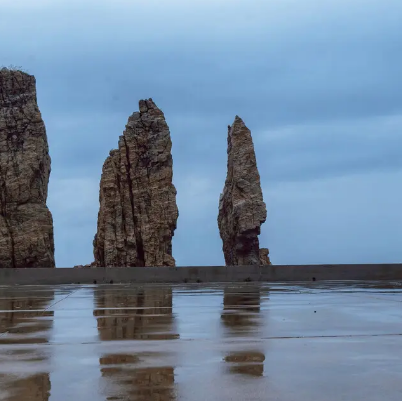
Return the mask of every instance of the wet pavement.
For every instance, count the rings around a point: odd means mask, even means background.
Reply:
[[[400,401],[402,393],[402,283],[311,283],[307,284],[284,284],[160,285],[40,286],[0,287],[0,400],[14,401],[147,400],[153,401],[252,400],[304,401],[375,400]]]

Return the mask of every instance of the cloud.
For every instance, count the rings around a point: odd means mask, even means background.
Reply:
[[[402,200],[402,193],[396,185],[402,178],[402,171],[365,174],[304,182],[284,183],[275,187],[265,186],[265,195],[268,205],[268,215],[267,222],[263,227],[260,243],[270,245],[273,264],[293,264],[308,263],[312,264],[337,263],[398,263],[402,257],[402,251],[398,243],[402,233],[402,213],[396,213]]]
[[[55,253],[56,263],[58,267],[70,267],[75,265],[89,263],[93,261],[92,243],[96,230],[97,213],[99,206],[99,182],[97,179],[81,177],[61,179],[55,179],[51,177],[49,187],[48,206],[53,215],[55,242]]]
[[[288,181],[306,181],[320,178],[341,176],[359,173],[400,170],[402,166],[399,150],[402,146],[402,114],[350,120],[337,120],[320,123],[302,124],[285,126],[256,133],[255,140],[260,169],[267,180],[273,183]],[[262,154],[261,149],[268,149]]]
[[[200,173],[196,174],[190,173],[186,175],[183,175],[176,185],[177,191],[177,202],[179,210],[179,215],[178,226],[173,241],[173,255],[178,265],[223,265],[222,243],[219,234],[217,222],[219,195],[223,188],[223,184],[213,178],[210,174],[204,175]]]
[[[119,136],[123,134],[128,117],[121,113],[97,113],[89,112],[85,115],[81,113],[69,115],[65,113],[50,113],[46,107],[42,113],[46,126],[51,153],[52,161],[52,172],[56,174],[58,179],[65,179],[73,177],[90,177],[99,181],[101,175],[103,163],[108,155],[110,150],[117,148]],[[38,105],[41,106],[40,100]]]
[[[28,1],[0,0],[0,36],[7,38],[0,43],[3,64],[21,65],[36,76],[39,106],[46,124],[52,160],[49,203],[55,222],[57,263],[62,266],[90,262],[98,207],[98,187],[103,163],[110,149],[115,148],[130,114],[138,108],[138,99],[152,97],[165,114],[173,140],[174,175],[180,214],[173,252],[179,265],[222,264],[223,258],[216,220],[219,195],[223,187],[226,173],[227,127],[238,113],[252,131],[269,218],[263,227],[262,242],[271,248],[272,259],[280,264],[288,262],[394,260],[400,256],[399,247],[389,233],[397,233],[392,216],[399,215],[399,207],[384,195],[374,198],[370,191],[375,185],[398,200],[399,193],[402,101],[401,82],[402,55],[401,2],[397,0],[382,2],[375,0],[305,0],[202,0],[186,1],[92,0]],[[338,227],[327,210],[336,211],[338,225],[349,221],[353,227],[346,233]],[[362,200],[354,218],[350,208],[355,199]],[[327,227],[333,227],[333,236],[317,238],[318,233],[327,233]],[[361,237],[376,251],[363,249]],[[372,219],[371,215],[383,215],[382,223]],[[371,227],[377,233],[367,237]]]

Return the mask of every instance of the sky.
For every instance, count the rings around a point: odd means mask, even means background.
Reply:
[[[93,261],[92,245],[99,207],[99,184],[103,163],[110,150],[116,147],[129,115],[138,109],[139,99],[152,98],[163,111],[170,129],[173,145],[174,175],[179,213],[178,225],[173,241],[173,252],[177,265],[223,265],[224,261],[217,223],[218,205],[226,175],[227,126],[239,115],[252,132],[268,218],[261,228],[260,245],[269,248],[272,263],[279,264],[388,263],[402,261],[402,26],[400,22],[402,4],[401,0],[165,0],[79,0],[0,0],[0,66],[18,65],[36,77],[39,107],[46,125],[52,163],[48,202],[54,220],[57,267],[66,267]]]

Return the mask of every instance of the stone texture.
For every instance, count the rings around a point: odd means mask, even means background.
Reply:
[[[269,256],[269,249],[267,248],[262,248],[259,250],[260,264],[261,265],[271,265],[271,262]]]
[[[228,148],[227,175],[223,192],[220,197],[219,205],[218,224],[220,233],[223,243],[223,249],[226,265],[260,265],[259,233],[261,224],[266,221],[266,206],[264,202],[260,182],[260,176],[257,168],[256,159],[251,133],[240,117],[236,116],[233,125],[228,127]]]
[[[170,132],[162,112],[151,99],[139,101],[139,111],[132,114],[129,118],[124,133],[120,136],[117,150],[112,150],[104,163],[100,185],[100,209],[98,215],[97,233],[94,240],[94,255],[96,265],[109,267],[148,266],[175,266],[175,261],[172,255],[172,239],[177,222],[178,210],[176,203],[176,190],[172,182],[173,168]]]
[[[93,263],[82,265],[76,265],[72,268],[86,268],[97,267],[95,262],[91,262]]]
[[[18,71],[2,68],[0,72],[0,268],[42,267],[55,267],[54,252],[53,223],[52,216],[46,205],[51,162],[48,150],[48,145],[46,131],[37,103],[36,92],[36,82],[34,76]]]

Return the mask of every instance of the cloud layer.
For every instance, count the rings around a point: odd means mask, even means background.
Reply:
[[[38,101],[47,127],[52,161],[49,201],[55,224],[56,260],[59,267],[91,262],[98,207],[98,187],[103,162],[111,148],[115,148],[129,115],[138,108],[138,99],[152,97],[164,112],[173,136],[174,182],[178,190],[179,220],[174,240],[174,255],[179,265],[224,264],[216,219],[219,196],[226,174],[226,128],[238,113],[252,130],[269,218],[262,229],[261,243],[270,248],[273,263],[301,263],[394,262],[402,259],[400,210],[401,198],[402,99],[401,82],[402,53],[401,2],[396,0],[381,1],[257,0],[150,1],[118,0],[22,1],[0,0],[0,36],[1,65],[20,65],[37,77]]]

